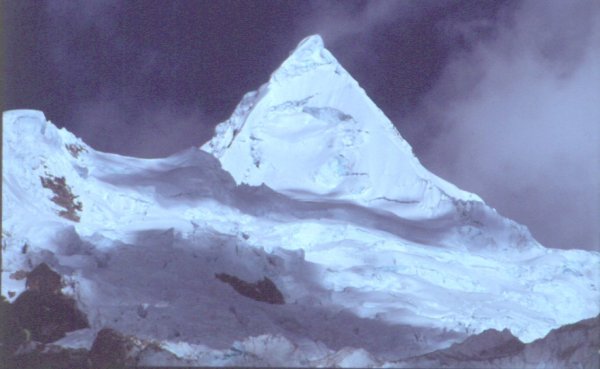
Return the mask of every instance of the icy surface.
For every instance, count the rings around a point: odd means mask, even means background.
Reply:
[[[225,170],[231,173],[237,183],[256,185],[264,183],[273,189],[299,197],[315,195],[354,201],[361,204],[390,210],[403,215],[427,217],[448,211],[452,206],[452,199],[467,201],[481,201],[476,195],[462,191],[425,170],[414,156],[411,148],[380,109],[370,100],[364,91],[325,48],[320,36],[311,36],[301,42],[299,46],[272,76],[270,80],[256,92],[247,94],[230,119],[218,126],[216,137],[202,147],[219,158]]]
[[[92,329],[65,337],[64,346],[89,347],[95,332],[105,327],[154,341],[189,365],[248,365],[373,366],[445,348],[473,333],[507,328],[524,343],[542,337],[554,328],[599,314],[599,252],[550,250],[538,245],[524,227],[498,215],[476,196],[460,190],[425,170],[387,119],[315,37],[305,40],[264,87],[246,96],[230,120],[218,126],[216,137],[203,147],[219,159],[196,147],[163,159],[139,159],[98,152],[64,129],[57,129],[41,112],[22,110],[3,113],[3,247],[2,295],[17,296],[26,286],[12,273],[29,270],[44,260],[67,281],[64,292],[74,296],[89,320]],[[285,305],[273,305],[249,299],[215,277],[215,273],[227,273],[250,283],[269,277],[284,295]],[[42,186],[42,178],[64,178],[65,187],[81,205],[78,222],[61,215],[66,201],[57,201],[53,190]]]

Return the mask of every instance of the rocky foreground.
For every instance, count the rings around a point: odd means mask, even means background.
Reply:
[[[72,349],[53,344],[70,332],[88,327],[87,318],[77,308],[73,299],[63,294],[60,289],[62,282],[60,275],[43,263],[22,277],[27,277],[27,289],[11,304],[2,298],[0,310],[2,321],[0,341],[0,360],[6,368],[76,368],[80,369],[117,368],[143,366],[178,366],[191,364],[162,348],[159,343],[140,339],[133,336],[123,334],[111,328],[105,328],[99,331],[90,349]],[[448,348],[398,361],[381,363],[382,367],[416,368],[558,368],[596,369],[600,367],[600,316],[588,319],[553,330],[545,337],[525,345],[507,329],[500,331],[492,329],[484,331]],[[259,290],[243,284],[242,289]]]

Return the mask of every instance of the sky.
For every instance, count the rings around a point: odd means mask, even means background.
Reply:
[[[328,48],[393,122],[426,168],[466,190],[475,192],[502,214],[527,226],[538,240],[547,247],[600,249],[600,52],[600,2],[592,0],[410,1],[217,1],[20,0],[2,2],[3,50],[2,109],[29,108],[43,110],[50,121],[71,131],[98,150],[135,156],[161,157],[209,140],[216,124],[228,118],[244,93],[260,87],[303,37],[319,32]]]

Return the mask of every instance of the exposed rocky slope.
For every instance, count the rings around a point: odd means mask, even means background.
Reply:
[[[600,367],[600,315],[594,318],[588,319],[553,330],[545,337],[525,345],[507,330],[501,332],[494,330],[489,330],[470,337],[458,344],[452,345],[449,349],[440,350],[424,355],[387,364],[391,366],[402,368],[484,368],[561,369],[594,369]]]

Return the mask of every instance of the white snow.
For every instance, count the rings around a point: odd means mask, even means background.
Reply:
[[[230,119],[217,127],[215,138],[202,147],[219,158],[225,170],[232,174],[237,183],[259,185],[263,183],[276,190],[298,198],[326,197],[347,200],[364,205],[387,209],[401,215],[426,218],[452,210],[451,198],[469,201],[481,201],[478,196],[462,191],[423,168],[414,155],[410,146],[399,134],[387,117],[368,97],[365,92],[324,47],[320,36],[311,36],[302,41],[298,47],[271,77],[270,81],[254,93],[247,94]]]
[[[88,347],[99,328],[111,327],[128,334],[155,341],[189,365],[372,366],[445,347],[473,333],[490,328],[508,329],[526,343],[543,336],[551,329],[599,314],[599,252],[543,249],[529,234],[526,228],[498,215],[476,196],[460,190],[425,170],[387,119],[315,36],[305,40],[264,86],[246,96],[230,120],[218,126],[215,138],[202,147],[220,160],[195,147],[164,159],[139,159],[98,152],[64,129],[57,129],[41,112],[22,110],[3,113],[3,248],[2,295],[22,292],[25,284],[9,277],[18,270],[28,271],[43,260],[64,276],[64,292],[73,295],[90,320],[91,329],[71,334],[58,343],[73,347]],[[272,305],[243,297],[213,275],[225,272],[252,283],[268,276],[284,294],[285,305]],[[62,177],[82,206],[79,223],[58,216],[62,208],[50,200],[54,193],[40,184],[43,176]],[[76,145],[84,150],[73,156],[67,145]]]

